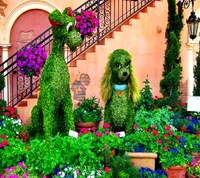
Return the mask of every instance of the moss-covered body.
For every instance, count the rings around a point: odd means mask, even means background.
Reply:
[[[43,71],[41,76],[40,87],[40,91],[37,105],[33,107],[32,114],[32,128],[36,133],[45,134],[45,137],[48,138],[54,135],[59,132],[66,134],[69,129],[74,129],[74,123],[72,109],[72,103],[70,89],[70,78],[68,69],[63,55],[64,53],[64,44],[66,43],[71,50],[75,50],[77,46],[81,45],[83,41],[79,33],[75,31],[74,27],[75,23],[75,19],[69,15],[72,9],[66,8],[62,14],[57,10],[53,11],[49,16],[50,21],[52,25],[53,39],[53,43],[52,50],[44,66]],[[69,25],[71,29],[68,30]]]
[[[138,101],[139,95],[139,91],[137,83],[135,78],[133,74],[131,63],[131,58],[130,54],[126,51],[122,49],[117,49],[109,56],[109,60],[106,67],[106,70],[102,78],[101,85],[101,92],[102,98],[105,103],[105,109],[104,122],[110,123],[112,131],[125,131],[130,134],[133,129],[134,120],[134,102]]]

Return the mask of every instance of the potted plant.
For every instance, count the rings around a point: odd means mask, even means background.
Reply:
[[[196,178],[200,177],[200,158],[194,158],[189,164],[187,168],[187,170],[188,178]]]
[[[134,162],[136,167],[138,168],[145,167],[152,168],[150,169],[155,170],[155,160],[157,157],[158,147],[159,149],[158,144],[155,144],[157,140],[158,139],[156,134],[150,130],[142,131],[138,131],[136,130],[134,134],[128,135],[125,137],[124,138],[124,147],[123,147],[126,152],[125,154],[131,157],[132,162]]]
[[[47,58],[47,56],[46,52],[41,45],[35,44],[31,45],[33,46],[28,47],[24,47],[17,53],[17,57],[16,59],[17,65],[20,70],[22,75],[24,76],[25,75],[29,77],[35,76],[39,76],[40,73],[42,68],[43,67],[45,62]]]
[[[76,105],[74,110],[73,112],[74,116],[74,120],[77,131],[80,131],[82,127],[83,128],[91,128],[98,125],[101,120],[103,117],[103,112],[102,114],[103,109],[104,108],[99,105],[99,102],[97,98],[93,96],[93,97],[88,98],[84,98],[82,102],[80,102]]]
[[[83,10],[82,8],[81,12],[74,11],[73,13],[74,13],[76,20],[76,26],[75,26],[78,32],[84,36],[85,37],[92,36],[93,33],[97,27],[99,22],[98,18],[96,18],[94,13],[91,11]]]

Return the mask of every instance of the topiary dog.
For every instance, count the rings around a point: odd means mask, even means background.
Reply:
[[[73,117],[72,107],[72,103],[70,89],[70,78],[69,73],[64,57],[64,44],[66,43],[72,52],[77,49],[76,48],[82,44],[83,40],[80,33],[76,31],[75,26],[75,19],[72,15],[72,8],[66,8],[62,13],[56,10],[49,14],[49,20],[52,26],[53,41],[52,50],[44,66],[41,77],[40,82],[40,91],[38,101],[36,106],[32,110],[31,116],[32,120],[32,128],[35,133],[45,134],[46,139],[52,136],[59,132],[62,133],[66,133],[70,129],[75,129]]]
[[[139,96],[139,91],[136,79],[133,74],[131,63],[131,56],[126,50],[122,49],[118,49],[109,55],[109,60],[106,66],[105,72],[102,77],[101,82],[101,94],[102,98],[105,103],[104,123],[105,122],[109,123],[112,131],[117,132],[122,131],[126,131],[127,133],[131,133],[133,129],[134,109],[134,103],[138,100]]]

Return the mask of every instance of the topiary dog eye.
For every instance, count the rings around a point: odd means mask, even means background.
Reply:
[[[125,64],[127,65],[124,67],[128,68],[129,66],[129,64]]]
[[[117,68],[121,68],[120,64],[118,62],[116,65]]]
[[[66,27],[67,32],[69,32],[72,28],[72,21],[71,23],[70,21]]]

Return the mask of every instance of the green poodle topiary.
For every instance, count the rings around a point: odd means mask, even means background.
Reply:
[[[101,85],[101,92],[102,98],[105,103],[105,108],[104,121],[110,124],[112,131],[117,132],[122,131],[126,131],[127,133],[131,133],[133,129],[134,109],[134,104],[139,98],[139,91],[136,79],[133,74],[131,63],[131,56],[126,50],[122,49],[118,49],[111,53],[108,60],[106,67],[105,72],[102,78]]]
[[[49,14],[49,20],[52,26],[53,42],[52,50],[44,66],[41,77],[40,86],[40,91],[38,101],[36,106],[32,110],[31,116],[32,122],[32,129],[35,133],[44,134],[45,138],[49,138],[54,135],[58,133],[62,133],[66,134],[70,129],[75,129],[73,117],[72,103],[70,89],[70,78],[69,73],[64,57],[64,44],[66,43],[72,52],[77,49],[76,48],[82,44],[83,40],[80,33],[76,31],[75,26],[75,19],[72,14],[72,8],[65,8],[62,14],[57,9]]]

